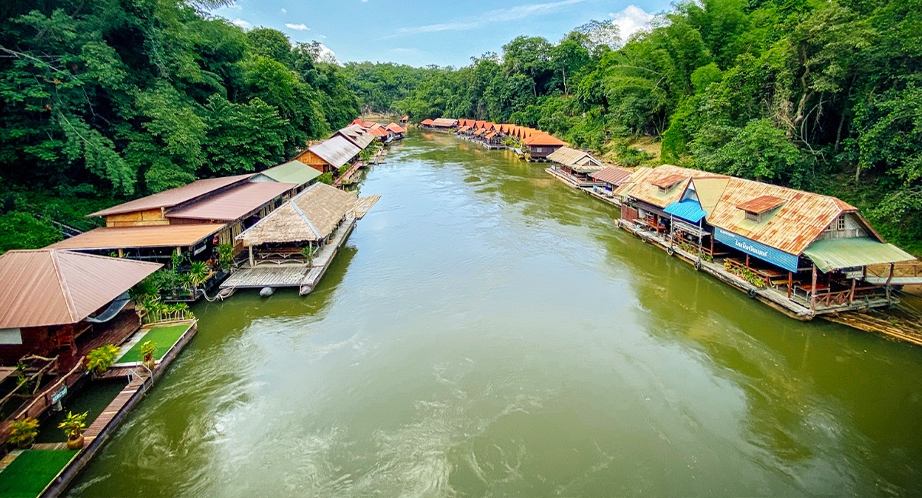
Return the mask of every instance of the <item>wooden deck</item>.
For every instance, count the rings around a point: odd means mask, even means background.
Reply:
[[[381,197],[378,193],[370,196],[359,198],[350,212],[346,216],[351,216],[357,219],[362,219],[367,213]]]

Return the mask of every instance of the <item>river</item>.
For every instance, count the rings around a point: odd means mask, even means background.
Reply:
[[[414,133],[368,174],[361,191],[383,197],[359,225],[318,288],[305,299],[288,290],[263,300],[254,292],[239,292],[227,302],[197,305],[200,332],[69,491],[74,496],[220,496],[555,496],[922,495],[922,349],[822,321],[801,324],[614,228],[618,210],[556,182],[538,165],[518,161],[507,151],[489,151],[446,135]]]

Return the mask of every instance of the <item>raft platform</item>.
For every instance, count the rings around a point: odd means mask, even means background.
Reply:
[[[329,243],[321,248],[312,263],[260,261],[254,266],[246,266],[239,269],[221,284],[220,288],[233,290],[240,289],[284,288],[295,287],[299,289],[299,295],[308,295],[316,286],[330,265],[333,259],[354,228],[357,218],[353,216],[348,216],[343,226],[339,229]],[[375,202],[370,202],[369,209]]]

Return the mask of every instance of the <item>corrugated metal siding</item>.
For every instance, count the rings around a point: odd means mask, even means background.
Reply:
[[[303,185],[320,176],[320,173],[316,170],[299,161],[292,161],[276,166],[259,173],[277,182]]]
[[[854,238],[828,239],[815,242],[804,251],[804,255],[808,257],[824,272],[846,268],[916,260],[913,256],[890,244],[882,243],[868,237]]]
[[[607,167],[599,171],[590,174],[589,176],[597,180],[614,185],[620,185],[628,181],[631,175],[630,171],[618,168]]]
[[[338,168],[346,164],[356,155],[361,151],[358,147],[341,136],[337,135],[309,148],[310,151],[334,167]]]
[[[77,323],[113,300],[162,266],[158,264],[47,249],[31,251],[10,251],[0,257],[0,316],[0,328],[16,328],[58,325]]]

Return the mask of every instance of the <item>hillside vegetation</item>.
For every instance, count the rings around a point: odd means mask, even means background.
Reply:
[[[317,44],[291,44],[283,33],[264,27],[245,31],[221,19],[210,18],[198,10],[209,5],[172,0],[47,0],[43,1],[11,0],[0,4],[0,251],[16,248],[40,247],[61,237],[52,220],[88,229],[96,222],[82,216],[105,205],[182,185],[199,178],[251,172],[286,160],[309,139],[322,137],[352,120],[360,108],[339,67],[318,61]]]

